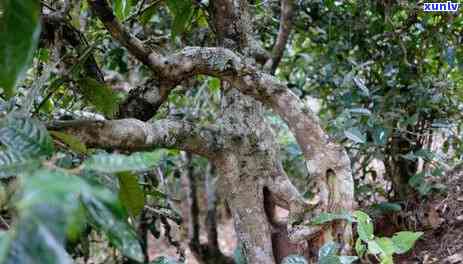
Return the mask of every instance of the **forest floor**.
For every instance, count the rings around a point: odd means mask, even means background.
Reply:
[[[402,227],[402,229],[388,230],[392,233],[397,231],[410,230],[423,231],[424,233],[411,252],[405,255],[398,256],[394,259],[396,264],[463,264],[463,169],[459,172],[440,180],[443,185],[448,186],[447,192],[425,200],[421,200],[419,205],[413,206],[415,209],[405,212],[402,218],[407,218],[408,227]],[[227,255],[231,256],[236,245],[236,238],[233,226],[232,219],[223,217],[224,213],[219,219],[219,241],[222,252]],[[159,240],[152,237],[150,239],[150,258],[153,259],[159,256],[169,256],[176,259],[178,256],[176,249],[168,244],[162,236]],[[185,230],[173,230],[179,241],[185,241],[182,246],[185,251],[186,259],[186,264],[199,264],[188,249],[185,238]],[[201,238],[202,242],[206,242],[206,236],[202,233]],[[286,212],[282,211],[278,214],[284,218]],[[412,222],[416,223],[414,227],[409,225]]]
[[[463,169],[458,172],[446,177],[442,183],[449,188],[446,194],[437,196],[423,205],[424,211],[424,215],[428,228],[424,230],[424,235],[417,243],[412,253],[408,255],[407,259],[404,259],[396,263],[404,263],[443,264],[449,263],[450,264],[463,264]]]

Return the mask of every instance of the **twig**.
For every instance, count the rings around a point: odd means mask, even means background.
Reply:
[[[8,228],[6,229],[10,229],[10,226],[7,222],[3,217],[3,216],[0,215],[0,220],[2,223],[3,224]]]

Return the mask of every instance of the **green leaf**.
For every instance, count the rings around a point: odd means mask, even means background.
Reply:
[[[366,242],[374,238],[373,230],[374,230],[373,224],[371,218],[365,213],[361,211],[355,211],[354,214],[353,214],[357,222],[357,231],[360,239]]]
[[[72,260],[64,249],[66,232],[67,227],[71,219],[67,216],[72,214],[78,207],[79,203],[77,197],[84,183],[80,178],[68,175],[64,172],[60,170],[52,170],[40,169],[30,173],[30,175],[25,175],[22,180],[22,190],[19,202],[15,205],[19,214],[19,219],[10,234],[11,240],[11,249],[4,263],[72,263]]]
[[[414,245],[417,239],[418,240],[423,234],[423,232],[417,232],[404,231],[400,232],[396,232],[392,238],[393,244],[395,249],[395,253],[400,254],[405,253],[411,249]]]
[[[150,4],[150,5],[146,10],[145,8],[144,12],[140,15],[139,20],[142,25],[146,25],[155,15],[158,9],[158,4]],[[158,3],[160,3],[159,1]]]
[[[353,222],[353,219],[351,214],[349,213],[327,213],[323,212],[311,219],[311,224],[315,225],[319,225],[336,220],[345,220],[351,222]]]
[[[349,139],[356,143],[365,143],[366,141],[366,137],[357,127],[353,127],[348,130],[344,131],[344,135]]]
[[[83,163],[84,168],[91,170],[108,173],[112,173],[128,171],[143,171],[153,167],[157,165],[160,159],[160,155],[159,152],[139,152],[133,154],[129,156],[120,154],[97,154],[92,156]]]
[[[381,127],[379,127],[374,129],[372,135],[374,143],[380,145],[384,145],[386,144],[389,137],[389,130],[385,128]]]
[[[306,261],[305,257],[297,255],[289,255],[283,259],[281,263],[284,264],[308,264],[307,259]]]
[[[385,202],[380,202],[382,203],[374,204],[371,207],[372,211],[373,209],[378,215],[382,215],[390,213],[399,212],[402,210],[401,205],[397,203]]]
[[[13,151],[9,150],[0,151],[0,178],[5,178],[18,175],[20,173],[30,171],[39,167],[40,165],[40,161],[36,159],[28,159],[21,155]]]
[[[54,221],[47,223],[40,220],[40,221],[31,216],[23,219],[18,223],[12,236],[11,249],[5,259],[4,264],[31,263],[67,264],[72,264],[73,260],[66,251],[64,247],[64,239],[55,233],[54,232],[52,226]],[[58,215],[52,216],[57,218]]]
[[[390,255],[388,256],[381,257],[381,261],[380,264],[394,264],[393,259],[394,258]]]
[[[213,93],[218,93],[220,90],[220,80],[217,78],[215,78],[211,77],[208,82],[209,85],[208,86],[210,92]]]
[[[355,246],[355,250],[358,256],[362,257],[366,251],[367,250],[366,246],[362,241],[360,238],[356,240]]]
[[[53,137],[57,138],[68,146],[73,151],[80,154],[86,154],[88,151],[86,145],[79,140],[79,139],[72,135],[61,132],[55,131],[50,131],[50,133]]]
[[[113,9],[117,18],[122,21],[123,20],[129,15],[131,10],[133,6],[133,0],[113,0]]]
[[[394,255],[394,247],[393,242],[390,238],[386,237],[382,237],[374,239],[381,250],[381,252],[383,255],[384,256],[392,256],[393,253]]]
[[[20,154],[24,157],[31,157],[48,156],[52,154],[54,150],[52,140],[44,126],[39,122],[35,120],[26,118],[17,118],[9,117],[0,121],[0,141],[4,146],[13,151]]]
[[[320,249],[318,254],[320,259],[324,257],[336,255],[338,250],[338,247],[336,243],[332,241],[328,241],[330,242],[325,243]]]
[[[132,216],[136,216],[140,214],[145,204],[145,198],[143,190],[140,187],[137,176],[135,174],[128,172],[121,172],[117,174],[119,182],[120,187],[119,194],[119,198],[124,206],[128,209],[128,211]]]
[[[108,86],[92,78],[87,77],[87,78],[80,79],[78,83],[80,88],[80,91],[84,97],[84,99],[94,106],[96,110],[102,113],[107,117],[113,117],[117,113],[119,100],[117,94]]]
[[[15,87],[17,82],[25,72],[30,64],[33,52],[36,47],[39,38],[40,30],[39,16],[40,12],[40,1],[36,0],[1,0],[0,5],[0,88],[3,88],[4,95],[9,98],[15,94]]]
[[[20,201],[18,202],[17,206],[20,210],[27,211],[27,209],[33,208],[43,203],[54,204],[61,207],[72,208],[77,207],[78,203],[76,199],[80,192],[84,189],[86,184],[81,178],[68,174],[62,170],[54,170],[40,169],[30,173],[30,175],[25,175],[23,186],[23,194]]]
[[[82,195],[81,199],[89,215],[94,226],[106,234],[113,245],[120,250],[123,255],[140,262],[144,261],[144,256],[142,248],[135,232],[131,226],[126,222],[125,217],[118,212],[118,210],[109,204],[94,197],[89,195]]]
[[[381,248],[378,244],[376,240],[369,240],[367,241],[368,253],[375,255],[378,255],[382,253],[382,249]]]
[[[175,39],[177,35],[179,35],[183,33],[191,22],[194,13],[194,9],[191,0],[167,0],[167,5],[173,17],[172,26],[172,38]]]

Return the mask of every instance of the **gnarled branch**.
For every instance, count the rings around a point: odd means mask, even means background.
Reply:
[[[173,148],[183,150],[213,159],[221,149],[222,144],[221,137],[218,130],[212,127],[203,127],[189,122],[165,119],[157,121],[153,123],[147,123],[134,119],[119,119],[121,120],[101,121],[86,120],[66,121],[56,121],[48,125],[48,129],[60,131],[71,134],[79,139],[88,146],[106,149],[117,149],[134,151],[147,150],[161,147],[166,148]]]
[[[283,118],[295,136],[307,162],[310,175],[314,178],[318,188],[321,202],[321,210],[329,211],[350,210],[353,205],[353,182],[349,159],[344,149],[330,140],[321,127],[317,117],[307,106],[282,83],[273,76],[259,70],[250,62],[228,49],[224,48],[208,48],[194,47],[186,48],[179,52],[168,56],[163,56],[154,51],[150,53],[147,49],[142,46],[140,41],[129,34],[116,20],[105,0],[88,0],[92,8],[115,38],[135,56],[150,67],[157,75],[162,83],[168,83],[173,86],[164,86],[170,89],[181,80],[200,74],[214,76],[228,82],[242,93],[253,97],[272,109]]]

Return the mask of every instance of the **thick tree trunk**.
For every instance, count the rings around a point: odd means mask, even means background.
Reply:
[[[286,232],[281,232],[282,236],[290,239],[297,246],[306,244],[308,239],[315,252],[324,242],[335,239],[343,244],[343,249],[348,251],[352,236],[350,226],[342,222],[317,227],[305,221],[322,211],[352,210],[353,200],[353,183],[349,160],[343,148],[331,141],[323,131],[315,115],[282,83],[258,68],[255,61],[267,57],[252,36],[252,24],[246,0],[216,0],[209,3],[211,20],[220,48],[187,48],[168,57],[144,46],[142,42],[131,35],[115,17],[106,0],[87,0],[92,11],[97,15],[114,38],[144,64],[151,69],[158,80],[156,87],[149,87],[132,94],[122,107],[120,115],[148,119],[163,102],[173,88],[183,80],[198,74],[204,74],[219,77],[222,81],[223,98],[222,117],[216,121],[216,127],[204,127],[200,125],[172,120],[159,120],[151,124],[129,119],[112,121],[74,123],[69,127],[57,126],[75,135],[88,144],[110,148],[141,149],[157,147],[173,147],[207,157],[214,163],[219,174],[219,189],[230,205],[238,237],[249,263],[275,263],[275,255],[279,259],[290,253],[300,253],[300,249],[283,251],[280,242],[272,241],[273,233],[281,231],[281,225],[275,226],[264,208],[266,202],[274,203],[289,210],[290,214]],[[307,162],[310,175],[316,183],[314,190],[319,195],[312,201],[305,201],[291,183],[282,168],[278,155],[278,146],[270,128],[264,119],[263,104],[272,109],[286,122],[294,134]],[[264,190],[268,190],[272,199],[265,199]]]
[[[402,201],[407,199],[413,191],[409,183],[410,178],[416,174],[418,169],[418,161],[406,159],[402,156],[414,151],[420,148],[420,146],[412,145],[410,139],[403,138],[403,135],[394,135],[391,140],[388,147],[385,163],[386,174],[391,181],[395,199]]]

